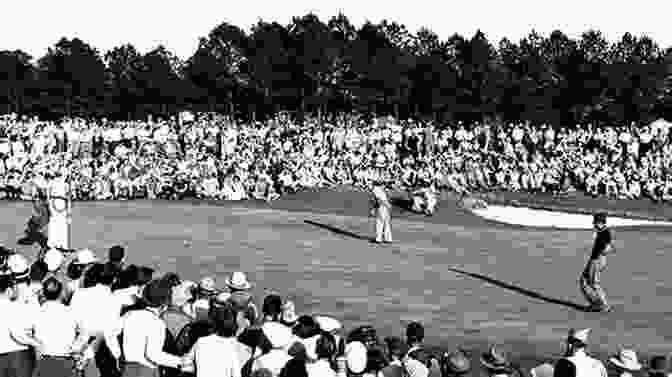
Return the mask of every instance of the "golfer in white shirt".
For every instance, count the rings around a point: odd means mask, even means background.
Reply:
[[[373,205],[372,212],[374,212],[376,217],[376,237],[375,242],[380,243],[384,242],[388,243],[392,243],[391,228],[390,222],[391,220],[391,205],[381,181],[379,180],[374,183],[372,191],[373,198],[372,201]]]

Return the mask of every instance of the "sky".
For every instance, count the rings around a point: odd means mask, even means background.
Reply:
[[[636,35],[646,34],[664,48],[672,46],[672,29],[667,18],[672,7],[663,0],[620,1],[616,0],[568,0],[548,2],[525,0],[394,1],[350,0],[229,1],[223,0],[105,0],[35,0],[31,1],[7,0],[2,7],[3,18],[0,24],[0,50],[22,49],[36,58],[40,57],[62,37],[71,38],[78,37],[96,48],[103,54],[116,46],[131,42],[142,54],[162,44],[183,59],[187,59],[196,49],[199,37],[205,36],[220,23],[228,22],[248,31],[259,19],[289,24],[293,16],[300,16],[312,12],[325,22],[342,11],[357,28],[366,21],[379,22],[382,18],[404,24],[412,33],[424,26],[432,30],[445,40],[455,32],[469,38],[480,28],[495,45],[503,37],[517,41],[533,29],[545,36],[557,28],[575,39],[590,28],[600,30],[609,41],[618,40],[626,31]]]

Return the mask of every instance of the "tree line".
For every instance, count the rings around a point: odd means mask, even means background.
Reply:
[[[199,40],[198,49],[183,62],[162,45],[142,55],[129,43],[102,54],[83,40],[62,38],[43,56],[35,60],[24,51],[0,51],[0,113],[36,114],[46,118],[73,116],[115,119],[142,119],[149,115],[167,116],[185,110],[227,113],[239,117],[260,119],[280,111],[326,116],[353,111],[382,115],[475,121],[489,120],[542,122],[557,125],[571,125],[584,122],[626,124],[651,120],[660,117],[672,118],[672,48],[663,49],[647,36],[634,36],[627,33],[611,44],[598,30],[585,31],[578,40],[570,38],[559,30],[545,37],[534,31],[517,42],[504,38],[494,46],[480,30],[470,38],[455,34],[444,41],[426,27],[414,33],[401,24],[384,20],[378,23],[367,22],[357,29],[343,13],[324,22],[313,14],[293,18],[291,25],[260,21],[247,32],[234,25],[223,23]]]

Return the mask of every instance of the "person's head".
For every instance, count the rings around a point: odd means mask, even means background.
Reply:
[[[576,351],[587,348],[588,336],[590,329],[584,329],[580,330],[574,329],[570,329],[568,336],[566,340],[566,355],[572,356]]]
[[[13,296],[13,284],[12,279],[10,275],[2,274],[0,276],[0,297],[4,297],[8,298]]]
[[[161,308],[166,306],[170,304],[172,297],[172,289],[169,284],[161,280],[157,279],[149,282],[145,287],[142,292],[143,300],[147,305],[148,307],[155,308]]]
[[[383,352],[380,348],[372,348],[367,350],[367,360],[366,364],[365,373],[372,373],[376,374],[388,365],[389,363]]]
[[[84,267],[83,265],[73,262],[68,265],[66,272],[66,276],[71,280],[77,280],[83,277]]]
[[[109,262],[119,265],[122,265],[125,260],[126,255],[125,248],[119,245],[115,245],[110,248],[108,252],[108,258]]]
[[[47,263],[42,260],[38,260],[31,265],[30,271],[29,275],[31,282],[42,282],[45,278],[48,272],[48,268]]]
[[[213,322],[217,335],[227,338],[234,337],[237,333],[238,330],[237,315],[236,311],[229,305],[222,305],[220,306],[213,306],[210,311],[210,320]]]
[[[55,301],[60,299],[63,288],[63,284],[55,278],[51,277],[45,280],[42,285],[42,290],[45,300],[50,301]]]
[[[598,213],[594,215],[593,220],[593,225],[596,230],[601,230],[605,228],[606,228],[607,217],[606,213]]]
[[[264,299],[262,307],[262,312],[265,318],[269,320],[274,320],[274,321],[278,319],[282,311],[282,299],[279,295],[273,294],[268,294]]]
[[[394,358],[401,359],[408,351],[408,346],[404,343],[402,339],[398,337],[384,337],[384,341],[386,345],[388,354],[390,358]]]
[[[336,353],[336,341],[333,335],[326,332],[323,332],[319,337],[316,342],[315,348],[315,352],[319,360],[320,359],[324,359],[331,360]]]
[[[418,322],[412,322],[407,325],[406,332],[407,343],[412,346],[412,345],[420,343],[424,340],[424,329],[423,325]]]

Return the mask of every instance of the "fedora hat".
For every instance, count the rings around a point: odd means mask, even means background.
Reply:
[[[505,371],[510,372],[512,369],[509,361],[505,352],[498,347],[493,345],[489,348],[488,352],[483,354],[480,359],[482,365],[487,369],[494,371]]]
[[[76,255],[75,262],[77,264],[85,265],[94,263],[98,261],[98,260],[94,253],[89,249],[83,249],[79,251],[78,251]]]
[[[469,359],[465,352],[461,350],[457,350],[449,353],[445,353],[443,359],[443,363],[445,371],[452,374],[463,374],[469,372],[471,369],[471,364]]]
[[[332,317],[324,316],[314,316],[315,321],[322,331],[328,332],[330,333],[334,331],[338,330],[342,328],[342,324],[336,319]]]
[[[250,289],[252,285],[247,279],[245,273],[237,271],[233,273],[231,277],[227,277],[225,280],[225,285],[232,289],[245,290]]]
[[[568,340],[577,340],[583,343],[583,344],[587,344],[588,340],[588,336],[591,330],[590,328],[585,328],[587,329],[576,330],[578,329],[570,329],[569,332],[568,336]]]
[[[626,349],[620,349],[619,354],[609,358],[609,361],[616,366],[627,371],[638,371],[642,369],[642,365],[638,361],[636,353],[634,350]]]

